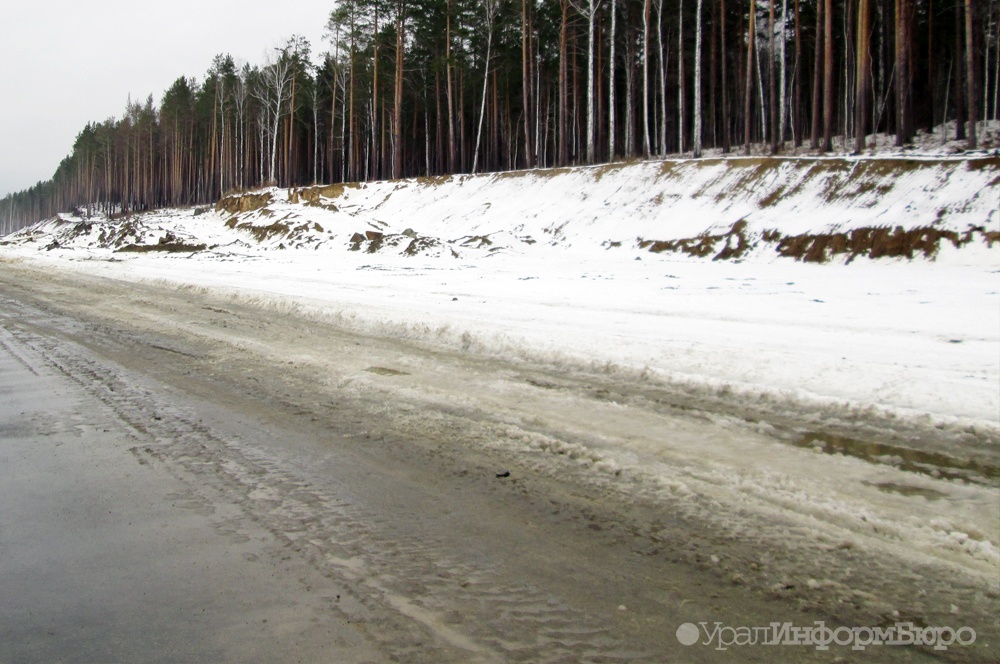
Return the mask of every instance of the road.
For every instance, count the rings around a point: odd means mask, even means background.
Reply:
[[[884,532],[895,515],[937,509],[931,495],[897,495],[874,489],[862,521],[816,506],[820,493],[848,501],[844,467],[862,488],[872,463],[852,457],[822,455],[780,439],[778,421],[763,430],[723,404],[695,407],[676,391],[603,372],[510,362],[399,339],[358,336],[317,315],[192,288],[118,281],[0,261],[0,597],[0,661],[606,662],[825,661],[989,661],[997,649],[999,588],[989,560],[906,543],[906,532]],[[926,647],[773,646],[682,644],[681,625],[767,626],[774,621],[808,627],[819,621],[830,626],[884,626],[898,621],[975,628],[976,643],[939,650]],[[942,493],[957,492],[991,539],[995,489],[929,479]],[[757,466],[775,455],[810,478],[808,501]]]

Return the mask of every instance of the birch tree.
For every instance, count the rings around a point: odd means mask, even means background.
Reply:
[[[483,0],[483,11],[484,25],[487,37],[483,79],[483,88],[472,167],[472,173],[477,173],[482,132],[483,122],[486,110],[486,102],[490,70],[490,63],[492,55],[492,44],[496,19],[504,0]]]
[[[657,11],[657,64],[660,99],[660,143],[659,147],[661,156],[667,153],[667,129],[668,123],[666,79],[667,75],[667,68],[664,62],[667,52],[663,40],[664,0],[655,0]]]
[[[593,163],[595,159],[595,131],[596,96],[595,51],[596,47],[595,40],[595,27],[601,0],[571,0],[573,7],[588,21],[588,41],[587,46],[588,56],[586,113],[587,111],[586,134],[586,157],[587,163]]]
[[[292,78],[291,61],[286,52],[282,51],[277,57],[271,56],[260,71],[260,85],[254,90],[253,95],[261,104],[266,113],[269,126],[269,140],[270,154],[267,178],[271,183],[276,183],[276,169],[279,125],[285,103],[291,99],[291,82]]]

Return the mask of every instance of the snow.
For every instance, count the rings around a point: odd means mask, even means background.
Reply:
[[[920,159],[690,160],[351,185],[326,189],[309,204],[303,191],[268,190],[268,205],[236,214],[206,209],[164,210],[116,222],[98,219],[87,225],[71,215],[37,225],[0,249],[4,255],[25,257],[121,279],[153,279],[229,291],[261,301],[294,305],[366,333],[398,336],[516,359],[608,367],[670,381],[759,396],[769,394],[806,404],[841,404],[847,409],[873,407],[903,417],[957,418],[996,429],[1000,412],[1000,243],[976,238],[1000,229],[997,159],[934,158]],[[974,238],[959,249],[944,239],[932,259],[837,257],[823,265],[782,258],[761,237],[769,228],[783,235],[833,233],[874,227],[933,228]],[[719,239],[705,258],[645,251],[639,239],[673,240],[720,233],[742,219],[749,248],[735,261],[708,260],[734,239]],[[165,242],[210,246],[199,253],[113,252],[127,244],[154,245]],[[352,236],[368,231],[385,234],[348,252]]]
[[[644,473],[655,478],[655,490],[804,515],[823,538],[839,537],[822,523],[974,562],[992,574],[999,564],[995,487],[906,471],[894,452],[873,461],[831,452],[819,465],[812,450],[790,447],[779,425],[784,412],[826,427],[871,417],[906,430],[944,432],[936,453],[984,460],[995,469],[1000,412],[1000,235],[1000,159],[977,157],[678,160],[566,170],[385,182],[290,191],[273,189],[235,214],[221,208],[163,210],[116,221],[65,215],[0,242],[0,257],[131,282],[142,279],[178,289],[196,288],[271,310],[289,311],[361,333],[523,363],[609,374],[636,385],[654,383],[707,399],[744,403],[767,415],[754,422],[704,411],[714,433],[678,420],[632,422],[623,405],[602,404],[598,415],[619,425],[616,439],[586,438],[586,445],[545,436],[516,420],[495,444],[526,454],[562,454],[608,477]],[[833,234],[873,228],[931,229],[969,238],[960,248],[943,238],[935,253],[873,259],[869,253],[829,255],[823,264],[781,256],[766,235]],[[535,403],[558,426],[583,428],[598,406],[558,395],[505,395]],[[704,257],[669,251],[652,253],[645,241],[672,241],[718,235]],[[117,251],[127,246],[154,247],[176,244],[178,251]],[[743,241],[745,250],[729,260],[712,260]],[[729,231],[743,221],[742,241]]]

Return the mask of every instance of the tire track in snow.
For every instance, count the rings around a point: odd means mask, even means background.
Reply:
[[[210,509],[221,500],[235,500],[240,516],[217,526],[238,535],[241,519],[250,519],[270,532],[291,554],[305,558],[326,576],[342,584],[343,590],[331,608],[351,621],[362,621],[366,633],[392,656],[406,662],[568,662],[656,661],[649,653],[636,652],[617,640],[602,621],[529,584],[510,588],[500,578],[449,553],[441,542],[428,539],[397,539],[381,517],[295,476],[281,460],[261,449],[248,447],[198,422],[195,415],[159,401],[154,393],[126,371],[89,357],[85,351],[63,338],[59,343],[31,332],[32,322],[11,329],[12,337],[102,402],[134,435],[133,455],[161,466],[189,484],[190,492],[182,501],[188,509]]]

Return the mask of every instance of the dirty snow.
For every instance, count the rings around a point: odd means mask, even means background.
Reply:
[[[207,208],[157,211],[115,221],[63,215],[12,237],[0,253],[123,279],[153,279],[238,292],[247,298],[294,304],[358,330],[449,345],[503,357],[615,367],[664,379],[810,403],[879,409],[904,418],[952,418],[996,429],[1000,415],[1000,262],[999,160],[981,155],[978,159],[882,159],[694,160],[339,186],[302,191],[267,190],[263,205],[235,213]],[[967,238],[962,248],[943,238],[932,256],[917,249],[913,259],[838,255],[822,265],[779,256],[762,234],[834,233],[878,227],[906,230],[925,227]],[[703,259],[680,252],[651,253],[642,241],[701,237],[727,231],[738,221],[746,222],[743,251],[730,260],[710,260],[739,239],[718,236]],[[137,245],[174,251],[133,252]]]
[[[653,381],[701,394],[815,415],[826,426],[874,417],[917,429],[946,431],[945,446],[931,451],[982,460],[995,472],[1000,413],[1000,161],[980,154],[977,158],[684,161],[379,183],[292,191],[268,190],[255,201],[236,198],[212,208],[166,210],[115,220],[64,215],[0,243],[0,258],[131,282],[154,282],[176,290],[199,289],[273,312],[288,311],[364,334],[490,357],[514,365],[523,362],[603,372],[640,384]],[[790,446],[770,422],[716,416],[706,407],[707,425],[653,414],[640,419],[614,404],[517,393],[518,399],[497,397],[497,419],[517,422],[524,399],[569,429],[599,418],[616,436],[594,437],[582,447],[515,427],[492,444],[532,453],[576,454],[600,473],[652,476],[649,486],[673,494],[701,495],[764,513],[797,513],[808,532],[872,536],[897,551],[928,551],[992,575],[999,566],[996,476],[982,483],[907,471],[891,453],[871,464],[816,442],[815,451]],[[930,253],[918,249],[912,258],[838,254],[819,264],[780,255],[765,235],[825,235],[877,228],[905,231],[927,228],[963,239],[959,248],[945,234]],[[700,238],[712,249],[700,258],[680,251],[651,252],[647,242]],[[410,400],[456,399],[439,384],[414,384]]]

